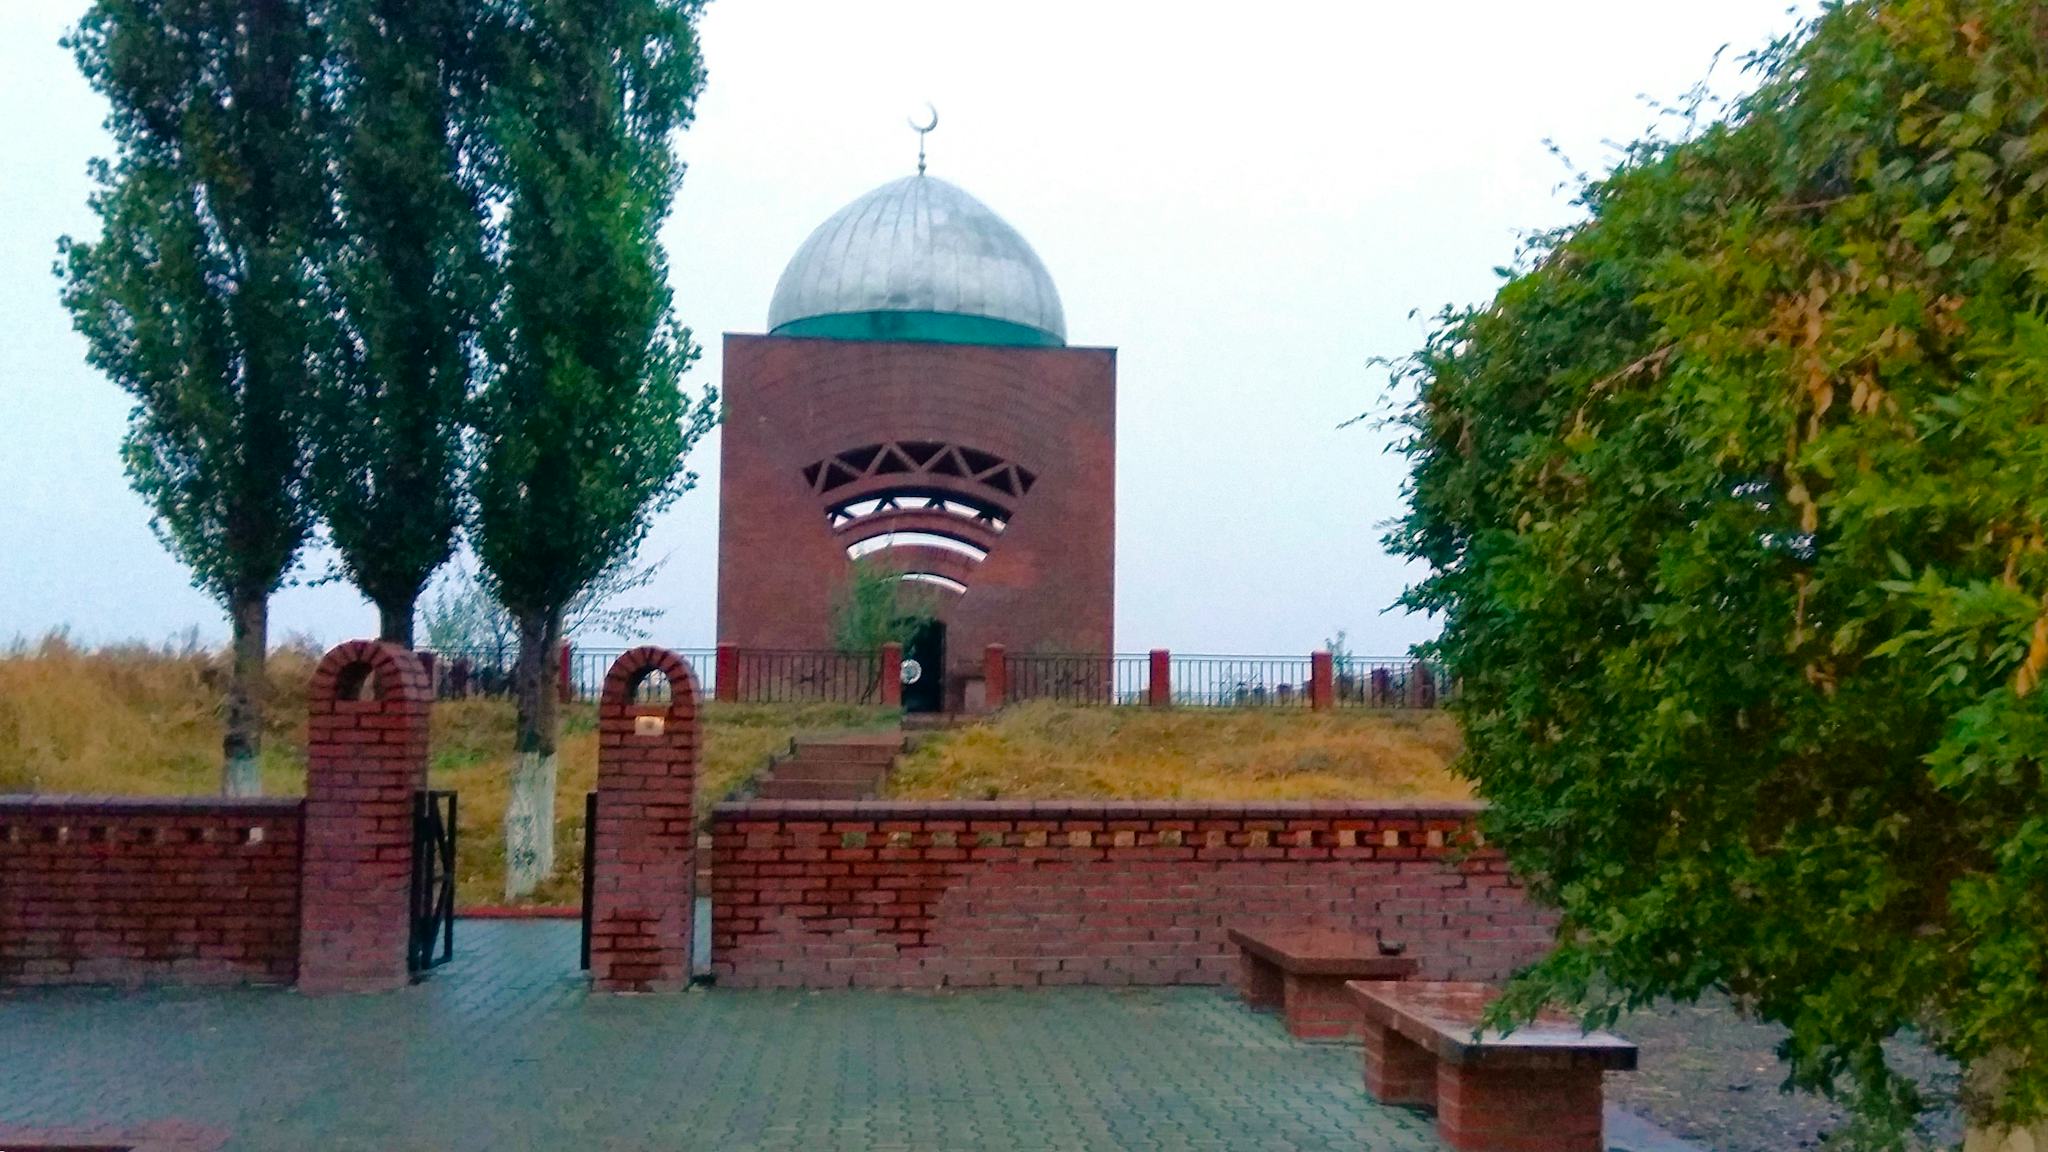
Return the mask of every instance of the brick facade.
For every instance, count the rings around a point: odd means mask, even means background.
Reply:
[[[988,550],[979,563],[931,546],[892,549],[904,568],[959,580],[967,592],[932,591],[934,607],[946,625],[948,701],[979,671],[986,644],[1003,643],[1014,653],[1111,652],[1113,635],[1115,352],[1108,349],[1003,347],[727,335],[724,354],[718,640],[750,650],[833,648],[831,602],[849,574],[848,545],[887,530],[948,534]],[[908,510],[835,527],[827,511],[848,501],[894,491],[934,493],[1002,508],[1009,518],[999,531],[940,512]],[[808,470],[883,443],[968,451],[907,472],[898,457],[851,481]],[[985,479],[959,474],[991,460],[1023,471],[992,470]]]
[[[402,647],[371,641],[351,641],[329,651],[316,670],[309,689],[305,837],[299,986],[314,993],[372,991],[404,986],[407,978],[414,793],[426,786],[431,693],[419,661]]]
[[[299,873],[302,818],[299,800],[0,797],[0,984],[289,983],[295,975],[299,939]]]
[[[694,787],[700,753],[697,728],[698,689],[687,663],[670,651],[648,645],[627,652],[615,662],[606,679],[599,708],[599,756],[589,964],[594,988],[604,991],[669,991],[683,988],[689,979],[695,892]],[[635,705],[638,684],[656,671],[668,679],[668,704]]]
[[[1555,917],[1528,902],[1498,852],[1470,840],[1475,805],[945,802],[754,802],[719,805],[713,817],[713,970],[723,984],[744,987],[912,987],[1227,983],[1237,963],[1225,932],[1239,925],[1383,933],[1402,942],[1427,978],[1500,980],[1551,943]]]

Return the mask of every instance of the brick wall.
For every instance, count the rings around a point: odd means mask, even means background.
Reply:
[[[979,674],[985,645],[1002,642],[1013,652],[1109,653],[1114,635],[1115,501],[1115,354],[1113,350],[837,340],[730,334],[724,340],[717,638],[748,650],[832,649],[832,602],[851,572],[846,547],[885,528],[951,534],[989,550],[978,564],[937,549],[904,547],[895,558],[906,570],[929,571],[965,583],[965,594],[933,594],[932,609],[947,626],[945,668],[952,682]],[[817,493],[803,470],[839,453],[888,442],[944,443],[992,454],[1034,474],[1028,493],[1005,492],[956,474],[880,475]],[[993,503],[1011,513],[1002,533],[992,538],[943,513],[878,517],[838,531],[826,517],[828,507],[905,487]]]
[[[1355,804],[749,802],[717,806],[713,822],[712,968],[722,984],[744,987],[895,987],[1226,983],[1235,969],[1227,928],[1266,924],[1382,933],[1405,944],[1426,978],[1499,980],[1549,947],[1555,919],[1528,902],[1497,852],[1478,844],[1470,829],[1478,806]]]
[[[298,952],[302,809],[299,800],[150,799],[75,797],[0,797],[0,984],[292,982]]]

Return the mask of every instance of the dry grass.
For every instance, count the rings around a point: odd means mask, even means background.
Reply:
[[[86,650],[57,632],[34,644],[17,642],[0,650],[0,793],[20,792],[176,795],[215,793],[220,781],[223,700],[228,670],[226,657],[188,644],[154,648],[137,644]],[[265,791],[289,796],[303,792],[304,688],[321,654],[309,645],[293,643],[274,651],[268,665],[270,700],[262,764]]]
[[[1442,714],[1077,708],[1042,704],[1010,708],[988,723],[926,736],[892,779],[889,796],[918,799],[1180,798],[1229,800],[1335,798],[1464,799],[1469,791],[1446,767],[1459,748],[1455,726]],[[160,795],[210,794],[218,790],[225,659],[193,646],[82,649],[59,635],[0,650],[0,792]],[[502,699],[437,704],[432,718],[431,784],[460,794],[458,889],[462,904],[502,900],[503,818],[513,741],[514,709]],[[704,709],[704,756],[698,788],[700,814],[742,786],[798,731],[887,725],[891,714],[842,706],[712,705]],[[595,709],[579,704],[565,709],[557,799],[557,870],[533,902],[574,905],[580,897],[584,794],[596,783]],[[266,794],[298,795],[304,788],[304,687],[320,653],[299,643],[272,654],[271,705],[262,760]]]
[[[0,794],[25,792],[127,795],[203,795],[218,792],[226,659],[191,645],[151,648],[137,644],[86,650],[57,635],[0,650]],[[432,718],[430,784],[459,792],[458,889],[462,904],[495,903],[502,899],[504,811],[514,735],[514,711],[508,700],[475,700],[437,703]],[[710,704],[704,708],[704,747],[698,787],[700,815],[746,782],[800,730],[885,725],[894,717],[876,710],[827,705],[755,706]],[[574,704],[564,710],[557,793],[557,872],[533,899],[540,903],[575,903],[580,897],[584,794],[596,784],[595,708]],[[290,796],[304,793],[305,686],[321,653],[308,644],[273,651],[269,666],[271,694],[262,760],[265,794]]]
[[[464,904],[502,903],[504,838],[501,822],[507,801],[515,716],[510,703],[493,699],[441,703],[434,708],[430,778],[433,787],[458,791],[459,819],[457,882],[459,901]],[[823,728],[873,727],[893,722],[893,713],[835,705],[733,705],[710,703],[703,710],[703,754],[698,782],[698,819],[707,821],[711,805],[733,794],[763,768],[770,754],[784,749],[797,732]],[[573,705],[564,710],[556,796],[556,871],[527,902],[558,905],[580,903],[585,794],[595,788],[598,765],[594,706]]]
[[[1327,713],[1272,709],[1155,711],[1032,704],[1008,709],[986,724],[960,729],[923,743],[891,778],[889,796],[907,799],[1053,799],[1080,798],[1237,800],[1354,798],[1437,800],[1469,798],[1469,787],[1447,767],[1461,746],[1454,721],[1440,713],[1339,711]]]

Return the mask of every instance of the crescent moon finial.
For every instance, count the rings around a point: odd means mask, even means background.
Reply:
[[[926,101],[927,121],[921,125],[915,118],[908,118],[909,126],[918,133],[919,141],[918,164],[918,174],[923,175],[926,169],[925,146],[925,137],[938,126],[939,118],[934,105]]]

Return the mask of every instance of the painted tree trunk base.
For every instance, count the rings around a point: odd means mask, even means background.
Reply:
[[[262,795],[262,785],[259,758],[254,756],[237,756],[229,759],[225,765],[223,777],[223,795],[229,797],[254,797]]]
[[[2048,1152],[2048,1121],[2021,1129],[1999,1129],[1972,1127],[1966,1133],[1962,1152]]]
[[[506,900],[521,900],[537,889],[555,870],[554,816],[558,761],[554,754],[519,753],[515,760],[505,820]]]

